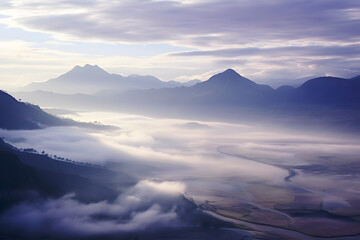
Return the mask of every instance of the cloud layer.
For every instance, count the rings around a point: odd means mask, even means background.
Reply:
[[[43,150],[50,154],[78,161],[102,164],[109,162],[117,163],[120,171],[127,170],[127,174],[131,174],[141,179],[150,179],[155,178],[165,181],[181,181],[188,185],[187,193],[195,199],[209,198],[213,197],[211,191],[216,193],[221,189],[230,194],[250,182],[265,182],[276,185],[282,185],[286,176],[290,175],[285,166],[313,165],[318,156],[337,156],[341,154],[352,156],[360,154],[358,146],[360,142],[358,138],[320,133],[313,130],[308,132],[273,128],[273,126],[258,126],[209,122],[190,122],[186,120],[164,119],[158,119],[107,113],[80,113],[73,116],[76,120],[89,121],[97,120],[107,124],[119,126],[121,130],[111,131],[92,131],[73,128],[59,127],[33,131],[12,131],[0,130],[0,136],[17,147],[26,148],[34,148],[41,152]]]
[[[58,199],[49,199],[33,202],[25,202],[13,207],[0,217],[1,231],[11,233],[20,232],[28,237],[45,236],[81,236],[108,235],[159,229],[179,227],[186,225],[179,216],[188,203],[182,196],[185,190],[185,186],[181,183],[175,182],[158,182],[143,180],[126,192],[122,194],[113,202],[106,201],[86,204],[73,199],[74,195],[70,194]],[[190,212],[187,214],[194,214]]]
[[[158,1],[146,0],[111,2],[100,0],[84,1],[57,1],[49,3],[45,1],[12,1],[13,6],[20,14],[14,16],[14,24],[22,25],[26,28],[51,32],[55,34],[63,34],[81,39],[95,39],[128,42],[158,42],[167,41],[198,46],[238,45],[274,41],[280,43],[284,41],[307,41],[324,42],[333,41],[347,43],[351,41],[359,41],[359,31],[357,27],[360,19],[358,12],[360,5],[358,1],[354,0],[339,1],[335,0],[326,0],[314,1],[300,0],[289,2],[284,0],[270,1],[218,1]]]
[[[5,35],[10,35],[18,41],[4,42],[6,53],[2,58],[5,63],[2,76],[19,82],[30,81],[32,73],[37,82],[57,75],[50,75],[50,70],[60,74],[74,65],[89,63],[101,65],[112,72],[128,75],[132,73],[151,74],[166,80],[176,79],[183,80],[198,78],[205,80],[214,73],[230,67],[235,69],[245,76],[256,81],[271,83],[281,79],[291,85],[291,80],[316,75],[335,75],[343,77],[352,77],[360,74],[359,64],[360,22],[360,2],[355,0],[321,0],[317,1],[299,0],[289,2],[285,0],[265,1],[233,0],[223,1],[217,0],[205,1],[195,0],[158,1],[154,0],[116,1],[93,0],[89,1],[32,1],[14,0],[0,6],[4,17],[0,19],[4,26],[23,30],[15,33],[6,28],[0,29]],[[140,50],[139,44],[149,44]],[[18,74],[18,68],[23,68],[22,75]],[[44,68],[50,69],[46,75]],[[181,51],[189,48],[194,50]],[[93,49],[100,50],[93,53]],[[31,66],[32,72],[27,70]],[[133,53],[128,53],[131,48]]]
[[[189,209],[181,194],[192,197],[196,203],[212,202],[210,204],[234,206],[239,203],[253,204],[257,195],[250,189],[259,185],[281,190],[301,189],[323,199],[325,203],[350,203],[357,199],[358,191],[357,157],[360,153],[358,137],[346,135],[317,132],[313,129],[298,131],[294,129],[278,129],[270,125],[254,126],[250,124],[234,124],[214,122],[199,122],[175,119],[158,119],[109,113],[87,113],[82,112],[72,116],[83,121],[97,121],[118,126],[122,129],[107,132],[65,127],[52,128],[30,131],[0,131],[1,137],[18,147],[27,148],[31,147],[77,161],[90,161],[96,163],[112,162],[111,169],[115,171],[126,169],[127,174],[135,175],[141,180],[137,185],[119,196],[116,201],[85,204],[77,201],[70,195],[57,199],[43,200],[37,203],[23,203],[13,208],[1,218],[0,226],[14,232],[18,231],[35,236],[44,233],[48,236],[59,233],[63,234],[83,236],[109,233],[113,234],[136,231],[145,231],[155,227],[168,228],[187,225],[193,217],[194,204]],[[254,204],[262,205],[262,198]],[[155,178],[161,181],[147,181]]]

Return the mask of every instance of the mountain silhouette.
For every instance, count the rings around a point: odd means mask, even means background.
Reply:
[[[78,199],[85,202],[109,199],[113,199],[117,196],[116,191],[81,176],[62,173],[58,171],[48,171],[24,164],[13,151],[0,151],[0,191],[3,195],[0,199],[0,212],[12,205],[18,202],[31,199],[38,196],[47,197],[60,197],[68,193],[75,193]],[[55,160],[48,159],[50,162]]]
[[[0,128],[9,129],[37,129],[42,127],[40,126],[47,126],[68,125],[64,121],[58,118],[44,112],[37,106],[30,104],[17,101],[17,100],[10,95],[0,90],[0,116],[1,114],[0,123]]]
[[[15,154],[7,151],[0,151],[0,190],[9,189],[32,189],[39,188],[38,184],[37,179],[34,172],[20,161]]]
[[[197,100],[206,104],[206,102],[211,102],[217,105],[245,105],[249,106],[256,105],[263,102],[264,98],[273,93],[274,91],[272,88],[266,85],[260,85],[242,76],[232,69],[229,69],[221,73],[215,75],[210,78],[207,81],[200,83],[193,87],[193,92],[198,96]]]
[[[94,123],[78,122],[71,119],[63,118],[59,118],[43,111],[40,107],[29,103],[17,101],[17,100],[6,92],[0,91],[0,128],[5,129],[13,130],[28,129],[38,129],[47,127],[52,126],[75,126],[87,128],[109,130],[118,129],[114,126],[96,124]],[[46,101],[49,101],[49,98],[46,98]]]
[[[360,75],[356,76],[350,79],[356,81],[360,80]]]
[[[92,111],[115,111],[164,117],[207,119],[236,121],[241,120],[257,120],[273,118],[283,122],[298,122],[301,118],[306,120],[318,118],[336,119],[345,118],[338,122],[339,127],[343,123],[351,127],[359,128],[360,108],[360,76],[349,79],[330,77],[323,77],[311,79],[298,87],[284,86],[274,89],[267,85],[258,84],[242,76],[232,69],[229,69],[211,77],[207,81],[201,82],[189,87],[183,87],[151,89],[138,89],[121,92],[115,91],[97,95],[64,95],[41,92],[17,94],[20,96],[40,104],[46,104],[49,100],[54,106],[65,108],[74,108]],[[317,112],[319,115],[313,114]]]
[[[112,200],[116,197],[118,193],[113,186],[119,187],[132,186],[136,181],[132,177],[122,172],[111,170],[97,166],[93,166],[89,164],[77,164],[72,162],[55,160],[51,158],[46,154],[40,154],[28,151],[21,151],[0,139],[0,212],[8,207],[21,201],[28,200],[38,196],[47,197],[60,197],[68,193],[75,193],[78,200],[86,202],[106,200]]]
[[[118,178],[120,174],[116,172],[116,189],[109,187],[110,183],[104,182],[104,177],[114,173],[105,168],[82,166],[67,163],[70,169],[76,171],[81,168],[83,172],[91,172],[95,181],[87,179],[82,176],[65,174],[59,171],[49,171],[30,166],[18,157],[19,151],[9,150],[3,150],[5,143],[0,141],[0,210],[1,218],[0,230],[2,239],[79,239],[79,234],[65,228],[58,229],[58,224],[74,217],[70,212],[65,212],[70,207],[82,207],[84,218],[89,221],[100,226],[110,220],[119,220],[122,224],[139,212],[145,211],[149,208],[147,201],[137,208],[130,204],[124,206],[130,207],[129,213],[123,210],[115,218],[107,206],[111,204],[118,209],[123,209],[116,200],[121,192],[118,185],[124,185],[123,181]],[[80,239],[150,239],[175,239],[180,237],[186,239],[196,236],[196,239],[207,239],[211,236],[217,236],[213,239],[238,239],[238,234],[229,234],[221,229],[234,226],[199,211],[194,202],[181,195],[172,195],[170,201],[161,194],[157,198],[165,210],[175,211],[178,220],[184,228],[172,227],[154,231],[153,227],[132,232],[124,231],[111,231],[101,234],[87,235],[81,235]],[[24,221],[18,222],[18,217],[25,215],[29,220],[24,224],[30,227],[31,231],[19,231],[16,224],[23,225]],[[136,182],[129,183],[125,181],[124,190],[133,187]],[[66,207],[64,214],[59,215],[55,214],[60,211],[65,203]],[[54,235],[49,235],[47,229],[57,228]],[[39,224],[39,215],[44,211],[44,217],[40,219],[43,224]],[[88,212],[85,208],[96,207],[95,211]],[[151,197],[153,193],[149,191],[150,197],[150,206],[154,206]],[[50,163],[54,162],[65,163],[51,159],[47,159]],[[133,195],[125,195],[128,199],[133,200]],[[47,215],[55,213],[52,219]],[[70,198],[64,197],[66,193]],[[46,229],[42,232],[42,226]],[[133,190],[130,194],[134,194]],[[176,201],[176,205],[172,202]]]
[[[298,102],[302,102],[302,104],[313,105],[324,105],[334,107],[351,107],[356,107],[360,106],[360,78],[356,77],[351,79],[346,79],[334,77],[321,77],[313,79],[306,82],[298,88],[292,97]]]
[[[64,83],[73,83],[73,81],[77,82],[90,83],[94,82],[97,83],[97,82],[107,80],[107,79],[111,74],[107,73],[107,72],[96,65],[91,66],[93,65],[86,64],[84,67],[76,66],[73,69],[57,78],[56,79],[61,81]],[[53,79],[49,81],[55,82],[55,79]]]
[[[307,81],[299,87],[285,86],[280,87],[276,90],[267,85],[258,84],[242,76],[232,69],[227,70],[211,77],[207,81],[199,82],[192,86],[188,87],[183,87],[151,89],[140,89],[124,91],[106,91],[102,94],[98,94],[94,96],[88,95],[68,95],[54,94],[47,92],[22,93],[17,95],[33,101],[40,101],[36,104],[41,104],[47,101],[51,101],[55,105],[63,103],[62,107],[68,107],[72,105],[89,110],[100,107],[110,110],[125,109],[143,109],[148,108],[149,112],[153,109],[167,107],[178,108],[173,111],[191,109],[197,106],[201,108],[203,112],[207,109],[216,107],[231,108],[236,111],[240,107],[259,109],[263,110],[267,108],[280,109],[312,108],[317,106],[322,107],[341,108],[346,107],[355,108],[359,105],[360,91],[360,76],[351,79],[347,79],[332,77],[323,77],[311,79]],[[102,72],[103,70],[97,67],[90,67]]]
[[[228,69],[223,72],[215,75],[209,78],[208,81],[204,82],[205,85],[213,84],[217,86],[225,86],[229,87],[230,86],[239,85],[243,87],[252,87],[258,84],[242,76],[232,69]]]
[[[113,95],[106,96],[107,102],[120,102],[126,104],[127,107],[140,108],[146,108],[150,111],[156,107],[158,112],[162,107],[167,111],[180,111],[188,109],[202,109],[202,112],[207,109],[238,107],[250,107],[259,106],[262,104],[267,104],[266,98],[275,93],[275,90],[268,86],[264,85],[260,85],[240,75],[232,69],[229,69],[213,76],[206,81],[198,83],[190,87],[181,87],[166,89],[135,90]]]
[[[86,64],[84,67],[76,66],[68,72],[56,78],[43,82],[36,82],[28,85],[21,90],[26,91],[35,91],[39,90],[63,94],[94,94],[99,92],[105,94],[133,89],[169,88],[180,86],[190,86],[196,84],[199,80],[193,80],[183,83],[181,83],[174,81],[165,82],[153,76],[147,75],[145,76],[133,74],[126,77],[118,74],[110,74],[98,66]]]

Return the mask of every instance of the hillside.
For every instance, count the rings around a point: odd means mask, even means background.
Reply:
[[[9,129],[36,129],[40,128],[44,126],[52,126],[69,125],[65,121],[44,112],[37,106],[30,104],[17,101],[17,100],[10,95],[0,90],[0,128]]]

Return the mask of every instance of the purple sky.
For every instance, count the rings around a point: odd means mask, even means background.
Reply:
[[[360,0],[260,0],[256,1],[244,0],[185,0],[181,1],[137,0],[114,1],[98,0],[56,0],[52,1],[38,0],[11,0],[0,4],[0,44],[2,49],[0,72],[0,84],[4,86],[19,86],[34,81],[44,81],[67,71],[75,65],[96,64],[111,72],[125,75],[134,73],[155,75],[164,80],[188,80],[196,78],[205,80],[213,74],[228,68],[233,68],[243,75],[258,82],[276,83],[278,81],[290,81],[310,76],[327,75],[350,77],[360,74]]]

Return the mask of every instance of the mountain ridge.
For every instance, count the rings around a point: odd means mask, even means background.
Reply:
[[[323,77],[311,79],[298,87],[284,86],[274,89],[267,85],[258,84],[242,76],[232,69],[228,69],[211,77],[206,81],[201,82],[189,87],[162,88],[156,89],[134,89],[122,92],[116,91],[110,91],[95,95],[63,95],[46,92],[28,93],[19,93],[17,96],[41,105],[51,103],[50,107],[66,108],[75,110],[98,111],[109,111],[124,112],[134,114],[143,114],[156,117],[172,117],[176,118],[193,117],[199,119],[207,119],[236,121],[241,119],[246,120],[261,119],[271,117],[278,119],[293,119],[294,123],[299,117],[316,118],[311,115],[323,118],[328,114],[329,118],[340,117],[337,112],[342,112],[345,122],[360,129],[357,119],[360,111],[360,82],[357,78],[349,79],[330,77]]]
[[[0,128],[11,129],[37,129],[41,128],[41,125],[55,126],[64,125],[68,124],[58,118],[44,112],[38,106],[18,101],[13,97],[6,92],[0,91],[0,116],[1,114],[0,123]]]
[[[10,130],[39,129],[47,127],[56,126],[75,126],[96,129],[118,129],[114,126],[105,125],[101,125],[92,123],[78,122],[70,119],[57,117],[43,111],[39,106],[24,102],[19,101],[9,94],[5,92],[0,90],[0,128]]]
[[[110,90],[125,91],[133,89],[169,88],[180,86],[188,86],[196,84],[198,81],[191,80],[187,82],[183,83],[172,81],[165,82],[151,75],[141,75],[133,74],[128,76],[124,76],[117,74],[113,74],[109,73],[97,65],[91,65],[87,64],[82,67],[78,65],[74,67],[69,71],[56,78],[49,79],[48,81],[31,83],[21,89],[24,91],[33,91],[40,90],[63,94],[94,94],[98,92]]]

